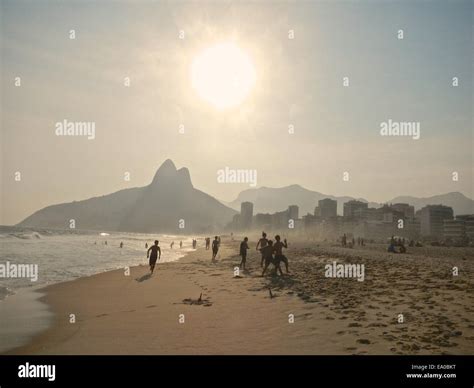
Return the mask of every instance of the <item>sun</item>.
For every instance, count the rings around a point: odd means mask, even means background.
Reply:
[[[215,45],[204,50],[195,58],[191,66],[191,79],[192,87],[202,99],[208,102],[218,109],[226,109],[240,105],[246,98],[254,87],[256,80],[256,73],[254,65],[246,53],[233,43],[226,42]]]

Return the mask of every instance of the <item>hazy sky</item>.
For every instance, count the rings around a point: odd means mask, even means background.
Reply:
[[[170,157],[178,167],[189,167],[194,186],[220,199],[231,200],[249,184],[218,184],[216,171],[224,167],[258,170],[258,186],[278,187],[296,183],[322,193],[360,197],[381,203],[399,195],[429,196],[457,190],[473,197],[473,2],[461,2],[279,2],[164,2],[134,1],[122,2],[92,1],[62,2],[1,0],[1,88],[2,216],[0,224],[17,223],[37,209],[51,204],[87,198],[149,183],[160,164]],[[219,110],[198,97],[190,84],[190,65],[201,51],[217,43],[232,41],[250,57],[256,72],[256,85],[243,104],[227,110]],[[55,136],[55,123],[63,120],[96,122],[96,138]],[[388,120],[420,122],[421,138],[380,136],[380,123]],[[452,87],[452,77],[458,77],[460,86]],[[459,172],[459,181],[452,181],[452,171]],[[343,172],[349,172],[350,181],[343,181]],[[15,86],[15,77],[21,77],[21,86]],[[130,87],[124,85],[124,77],[130,77]],[[295,129],[294,135],[287,132],[290,123]],[[15,172],[21,172],[21,181],[15,181]],[[130,172],[130,181],[124,180],[124,172]],[[70,30],[75,30],[76,38],[70,40]],[[289,30],[294,30],[294,39],[289,39]],[[347,75],[349,87],[342,85]],[[405,36],[397,39],[400,28]],[[179,133],[181,123],[186,131]]]

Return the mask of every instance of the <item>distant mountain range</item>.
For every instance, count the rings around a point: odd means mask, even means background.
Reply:
[[[474,200],[471,199],[459,192],[452,192],[444,194],[424,198],[420,198],[409,196],[400,196],[396,197],[388,202],[393,203],[408,203],[414,206],[416,211],[417,210],[427,205],[437,204],[441,204],[447,206],[452,207],[455,215],[468,214],[474,214]]]
[[[107,195],[80,201],[49,206],[36,212],[17,225],[23,227],[35,227],[65,229],[69,228],[69,220],[74,219],[76,229],[139,232],[145,233],[154,232],[181,233],[187,234],[210,231],[223,226],[231,220],[236,211],[224,205],[214,198],[193,187],[188,169],[184,168],[177,170],[172,160],[166,160],[157,171],[152,181],[148,186],[123,190]]]
[[[63,229],[69,228],[71,218],[75,221],[75,229],[152,233],[150,232],[173,233],[204,233],[221,228],[230,222],[240,209],[240,204],[245,201],[253,202],[254,206],[254,213],[272,213],[287,209],[289,205],[299,205],[300,216],[313,212],[320,199],[329,198],[338,200],[338,213],[343,214],[343,203],[355,198],[347,196],[339,196],[327,195],[306,189],[299,185],[293,185],[280,188],[261,187],[242,191],[235,200],[229,203],[221,202],[209,195],[193,187],[188,169],[184,168],[177,170],[173,162],[168,159],[158,169],[151,183],[147,186],[122,190],[114,193],[94,198],[49,206],[36,212],[21,222],[16,226],[25,227]],[[400,196],[392,199],[387,203],[410,203],[417,210],[426,205],[433,204],[442,204],[452,207],[455,214],[474,214],[474,201],[458,192],[453,192],[426,198]],[[382,204],[370,202],[368,207],[378,207]],[[356,198],[361,201],[368,202],[364,199]]]
[[[254,203],[254,214],[259,213],[272,213],[287,209],[289,205],[299,205],[300,216],[308,213],[312,214],[319,200],[326,198],[334,199],[338,201],[338,213],[342,215],[343,203],[356,198],[345,196],[338,197],[330,195],[326,195],[318,192],[309,190],[297,184],[279,188],[273,188],[265,187],[248,189],[241,192],[235,200],[225,204],[232,208],[240,211],[240,203],[247,201]],[[364,199],[358,198],[358,200],[368,202]],[[369,206],[379,206],[374,203]]]
[[[248,189],[241,192],[234,201],[224,204],[236,210],[240,210],[240,203],[247,201],[254,203],[254,214],[259,213],[272,213],[287,209],[289,205],[299,205],[300,216],[309,213],[313,214],[315,208],[321,199],[328,198],[338,201],[338,214],[342,215],[343,211],[343,203],[353,199],[356,199],[364,202],[369,202],[363,198],[355,198],[347,196],[339,196],[328,195],[306,189],[299,185],[292,185],[275,189],[266,187]],[[446,194],[423,198],[419,198],[407,196],[401,196],[394,198],[386,203],[408,203],[414,206],[416,211],[429,204],[441,204],[452,207],[455,214],[474,214],[474,201],[458,192],[452,192]],[[371,202],[368,203],[369,207],[380,207],[382,204]]]

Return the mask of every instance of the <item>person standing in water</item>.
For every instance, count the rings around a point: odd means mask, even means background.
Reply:
[[[241,263],[239,264],[239,268],[243,268],[244,272],[246,269],[245,267],[247,255],[247,251],[249,248],[248,243],[248,239],[246,236],[243,241],[242,241],[240,245],[240,249]]]
[[[215,238],[212,243],[212,260],[214,261],[217,255],[219,248],[219,243],[218,236],[215,236]]]
[[[263,248],[264,248],[268,245],[268,241],[266,237],[267,236],[265,232],[262,232],[262,238],[260,238],[257,244],[256,249],[256,250],[260,250],[262,255],[261,260],[261,267],[263,267],[264,262],[265,258],[264,257]]]
[[[146,242],[145,244],[145,249],[149,248],[148,247],[148,244]]]
[[[120,243],[120,248],[123,248],[123,242]]]
[[[174,243],[174,241],[172,241],[170,245],[170,248],[173,249]]]
[[[161,250],[159,246],[159,241],[155,239],[154,245],[150,246],[150,247],[147,251],[147,258],[149,258],[149,262],[151,274],[153,274],[154,269],[157,261],[161,258]],[[151,255],[150,253],[151,250]]]
[[[180,248],[182,248],[182,239],[180,242]]]

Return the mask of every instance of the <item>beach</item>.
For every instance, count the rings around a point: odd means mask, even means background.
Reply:
[[[125,268],[48,286],[42,289],[41,301],[46,304],[54,315],[51,326],[34,337],[29,344],[10,350],[8,354],[239,354],[334,354],[474,354],[474,257],[472,248],[451,248],[435,247],[409,248],[407,254],[389,254],[382,244],[369,244],[365,247],[343,248],[332,242],[290,241],[286,253],[290,266],[290,275],[261,277],[260,253],[255,250],[256,236],[249,236],[248,272],[234,270],[240,261],[239,252],[240,237],[223,237],[217,261],[211,262],[211,251],[200,247],[175,262],[159,263],[151,278],[147,264],[131,267],[129,275]],[[335,264],[364,264],[365,274],[363,281],[353,278],[328,278],[325,267]],[[453,266],[458,268],[458,274],[453,276]]]

